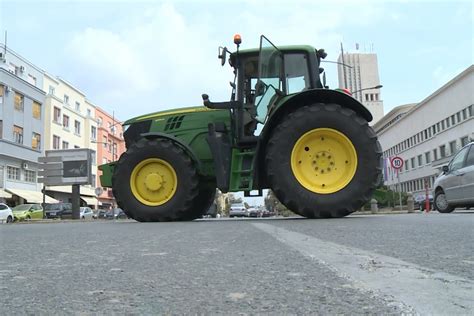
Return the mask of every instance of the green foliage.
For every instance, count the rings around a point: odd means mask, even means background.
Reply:
[[[275,212],[276,215],[280,215],[286,217],[292,216],[295,215],[293,212],[288,209],[279,201],[275,195],[272,190],[268,190],[267,194],[264,200],[265,207],[267,210]]]
[[[376,189],[372,197],[373,198],[377,200],[379,208],[380,207],[394,207],[395,205],[399,205],[399,193],[395,191],[389,189],[385,186],[381,186],[383,187]],[[403,192],[402,193],[402,204],[406,204],[407,200],[407,193]],[[367,204],[370,209],[370,202]]]

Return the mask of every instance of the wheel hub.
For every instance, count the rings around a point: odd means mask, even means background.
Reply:
[[[170,163],[158,158],[148,158],[138,163],[133,169],[130,178],[130,186],[133,196],[139,201],[145,205],[150,206],[157,206],[162,205],[169,201],[174,196],[178,184],[176,171]]]
[[[162,176],[157,173],[152,173],[148,175],[147,175],[145,179],[145,185],[148,190],[153,191],[157,191],[161,188],[163,183],[163,179]]]
[[[309,131],[301,136],[294,145],[291,155],[291,166],[294,176],[303,187],[313,192],[323,194],[328,194],[336,192],[348,185],[354,176],[357,168],[357,156],[356,151],[351,141],[343,134],[336,130],[328,128],[318,128]]]

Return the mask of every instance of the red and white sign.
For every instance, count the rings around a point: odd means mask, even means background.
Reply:
[[[401,157],[396,156],[391,159],[391,164],[392,168],[397,169],[397,170],[402,168],[403,166],[404,161],[403,160]]]

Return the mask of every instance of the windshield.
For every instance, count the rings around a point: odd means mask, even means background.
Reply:
[[[260,44],[259,67],[259,79],[256,84],[255,88],[256,92],[256,98],[255,102],[257,110],[257,114],[256,118],[261,124],[265,121],[268,111],[268,106],[274,101],[278,91],[282,90],[283,55],[266,37],[262,35]]]
[[[33,205],[29,204],[22,204],[24,205],[19,205],[13,208],[12,211],[28,211],[31,207]]]

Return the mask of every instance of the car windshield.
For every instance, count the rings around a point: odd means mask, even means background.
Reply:
[[[60,204],[49,204],[45,206],[45,210],[56,210],[60,208]]]
[[[12,211],[26,211],[30,209],[32,205],[30,204],[22,204],[24,205],[19,205],[13,208]]]

